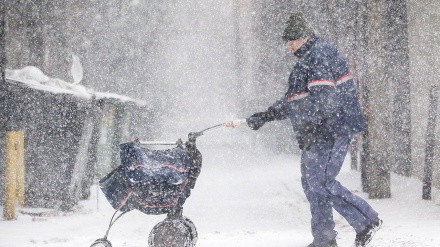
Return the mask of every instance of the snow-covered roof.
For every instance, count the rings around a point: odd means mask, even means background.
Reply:
[[[12,70],[6,69],[6,79],[15,81],[20,82],[27,85],[28,87],[39,90],[48,91],[54,93],[62,93],[71,94],[80,97],[90,99],[93,94],[93,90],[88,89],[81,85],[69,83],[57,78],[51,78],[44,74],[39,68],[32,66],[27,66],[22,69],[16,70]]]
[[[114,93],[102,92],[96,92],[92,89],[87,88],[82,85],[75,83],[70,83],[57,78],[51,78],[44,74],[39,68],[32,66],[28,66],[18,70],[14,70],[6,69],[6,79],[22,83],[29,87],[37,90],[41,90],[50,92],[55,93],[72,94],[78,97],[89,99],[93,97],[94,94],[97,99],[109,98],[118,100],[122,102],[133,102],[139,105],[146,105],[146,101],[138,100],[123,95],[119,95]]]

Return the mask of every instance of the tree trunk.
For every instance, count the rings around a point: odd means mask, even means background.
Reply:
[[[5,33],[6,25],[5,21],[6,9],[6,2],[2,1],[0,4],[0,74],[1,72],[0,79],[0,105],[3,107],[0,107],[0,136],[3,136],[1,132],[5,131],[8,116],[7,115],[6,107],[7,85],[5,79],[5,72],[7,60],[6,59],[6,31]],[[2,157],[0,157],[0,167],[2,162]],[[1,191],[0,194],[1,196]]]
[[[29,46],[29,51],[27,61],[25,61],[25,65],[30,66],[30,65],[35,66],[39,68],[43,68],[44,62],[44,53],[45,55],[44,42],[43,27],[42,23],[41,14],[42,11],[40,6],[35,4],[35,3],[31,1],[26,3],[25,10],[25,20],[24,20],[26,27],[25,31]]]
[[[0,4],[0,69],[1,75],[0,82],[2,86],[2,88],[5,81],[5,77],[6,57],[6,48],[5,50],[6,42],[6,31],[5,33],[6,25],[5,21],[6,9],[6,1],[2,1]]]
[[[366,177],[368,181],[368,192],[370,198],[387,198],[391,197],[390,186],[390,158],[392,154],[392,148],[391,136],[393,128],[392,117],[393,110],[391,98],[392,92],[392,88],[390,84],[386,66],[387,61],[385,48],[386,44],[385,28],[386,14],[385,2],[378,0],[371,0],[368,4],[368,45],[369,49],[368,80],[368,106],[367,110],[368,114],[368,125],[367,129],[368,137],[368,147],[369,153],[368,164],[366,164]]]
[[[425,161],[424,170],[422,197],[425,200],[431,200],[432,198],[431,192],[433,171],[433,161],[435,153],[434,151],[436,142],[436,132],[435,134],[436,127],[436,123],[438,107],[438,90],[437,86],[432,86],[430,94],[430,98],[428,114],[428,123],[426,133]]]
[[[389,80],[392,84],[394,109],[393,112],[393,139],[393,171],[402,175],[411,176],[411,127],[410,94],[409,63],[408,32],[408,25],[406,0],[393,0],[386,1],[387,5],[386,23],[387,45],[387,65],[389,73]]]

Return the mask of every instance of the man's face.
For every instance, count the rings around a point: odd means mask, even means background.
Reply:
[[[286,45],[288,49],[288,51],[293,53],[297,51],[304,43],[306,43],[309,38],[310,37],[307,37],[303,38],[295,40],[291,40],[286,43]]]

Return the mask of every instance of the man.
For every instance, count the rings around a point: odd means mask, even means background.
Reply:
[[[366,246],[370,241],[375,233],[381,226],[382,220],[378,218],[378,214],[366,201],[352,193],[340,184],[336,179],[348,150],[353,134],[360,132],[364,129],[364,119],[352,78],[345,60],[334,47],[315,35],[314,31],[306,21],[301,13],[295,13],[290,16],[282,37],[288,48],[298,59],[288,79],[289,87],[284,96],[265,111],[256,113],[246,120],[251,129],[256,130],[263,126],[266,122],[290,118],[299,146],[302,151],[301,162],[302,187],[309,202],[312,217],[311,222],[312,233],[314,240],[308,247],[337,247],[335,225],[333,220],[332,207],[347,220],[356,231],[355,246]]]

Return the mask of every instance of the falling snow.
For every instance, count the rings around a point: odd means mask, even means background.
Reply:
[[[286,91],[288,77],[297,58],[288,52],[281,38],[286,19],[291,12],[302,11],[320,37],[335,45],[348,61],[369,124],[364,136],[357,137],[338,179],[354,193],[366,199],[378,211],[385,224],[369,246],[440,246],[440,170],[438,109],[437,74],[440,68],[439,21],[440,2],[434,1],[306,0],[254,1],[215,0],[194,1],[172,0],[43,1],[7,0],[1,3],[0,44],[0,68],[7,78],[0,88],[0,209],[4,209],[6,174],[6,137],[9,130],[24,129],[25,191],[25,207],[16,209],[15,220],[0,219],[0,245],[8,247],[57,246],[87,246],[104,235],[113,210],[97,186],[97,181],[120,164],[117,144],[138,139],[149,141],[167,141],[186,140],[189,133],[232,120],[248,118],[252,113],[264,110]],[[300,153],[288,121],[277,121],[267,124],[256,133],[245,126],[214,131],[198,138],[197,145],[203,155],[203,168],[196,186],[184,206],[184,215],[194,221],[199,235],[197,246],[296,246],[306,246],[312,241],[308,203],[301,189],[299,162]],[[116,223],[109,236],[114,246],[147,246],[148,232],[165,216],[150,216],[134,210]],[[351,246],[356,233],[341,216],[334,213],[339,246]],[[428,181],[432,200],[422,200],[422,188],[426,188]]]

